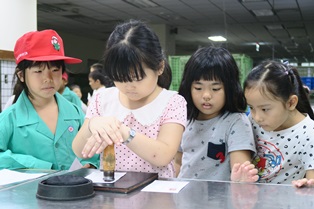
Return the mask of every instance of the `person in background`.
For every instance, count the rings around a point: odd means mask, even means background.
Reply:
[[[86,114],[87,106],[82,100],[81,97],[82,99],[82,94],[80,86],[78,85],[77,85],[74,84],[70,86],[70,89],[80,98],[81,102],[81,107],[84,113],[85,114]]]
[[[90,97],[90,101],[94,99],[96,95],[97,94],[105,90],[106,88],[114,86],[113,82],[107,77],[109,76],[104,76],[101,71],[97,70],[95,70],[89,74],[89,84],[90,86],[93,90],[93,94],[91,98]]]
[[[62,77],[62,81],[60,87],[58,91],[61,95],[65,97],[66,99],[79,107],[81,107],[81,101],[79,97],[72,91],[71,91],[69,87],[65,86],[68,84],[68,74],[65,72],[63,72]]]
[[[79,157],[88,158],[100,153],[109,145],[114,145],[116,158],[115,170],[120,171],[152,172],[158,173],[159,177],[175,177],[174,162],[173,160],[179,145],[186,123],[186,100],[176,92],[164,89],[170,86],[168,79],[163,79],[164,74],[168,78],[170,69],[162,50],[158,37],[147,25],[140,21],[132,20],[131,21],[118,25],[109,37],[103,59],[105,74],[114,81],[115,87],[107,88],[96,96],[88,107],[85,122],[73,142],[73,150]]]
[[[48,30],[28,32],[18,39],[15,45],[14,52],[17,66],[15,73],[18,85],[23,86],[22,91],[15,92],[16,102],[0,114],[0,169],[22,169],[26,168],[37,169],[42,169],[65,170],[69,169],[76,157],[71,147],[73,139],[81,127],[84,119],[84,115],[80,108],[67,100],[57,92],[62,82],[62,73],[65,72],[65,63],[72,64],[81,62],[80,59],[65,56],[63,42],[61,38],[56,31],[48,29]],[[99,160],[96,155],[95,157],[87,160],[80,159],[80,161],[86,168],[99,166]]]
[[[16,102],[17,98],[15,95],[19,92],[21,92],[23,90],[23,86],[19,83],[14,80],[12,81],[15,82],[14,88],[13,89],[13,93],[11,97],[9,98],[4,107],[2,111],[6,109]]]
[[[105,88],[111,87],[115,85],[114,84],[112,80],[106,75],[105,76],[104,68],[103,64],[99,63],[94,63],[94,64],[90,66],[89,80],[89,84],[91,87],[93,91],[92,95],[91,96],[89,92],[88,95],[88,105],[90,101],[97,92],[101,91]]]
[[[314,115],[299,75],[297,69],[276,61],[266,60],[251,70],[244,83],[244,91],[247,102],[251,110],[250,117],[253,127],[254,135],[257,145],[257,154],[254,158],[253,161],[259,172],[259,182],[264,183],[287,184],[291,184],[297,187],[310,186],[314,186],[314,149]]]
[[[91,65],[90,68],[90,73],[96,70],[99,70],[97,71],[102,72],[104,68],[103,65],[104,64],[99,63],[95,63]]]
[[[89,74],[89,84],[90,86],[94,91],[93,95],[98,92],[100,92],[106,88],[106,80],[105,76],[100,72],[98,71],[94,71]]]
[[[181,83],[179,89],[179,94],[183,96],[187,102],[187,114],[188,124],[182,138],[181,147],[176,156],[177,168],[179,172],[178,178],[189,178],[213,180],[236,181],[246,181],[250,182],[258,180],[257,171],[252,165],[250,168],[250,175],[237,176],[236,178],[230,179],[231,168],[237,163],[244,164],[248,164],[256,151],[255,146],[252,128],[249,120],[245,113],[247,105],[244,96],[239,79],[240,72],[234,59],[230,53],[224,48],[209,47],[205,47],[197,50],[190,58],[185,66]]]

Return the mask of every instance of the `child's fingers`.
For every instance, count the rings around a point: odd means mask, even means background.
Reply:
[[[104,149],[108,146],[108,142],[107,144],[104,140],[103,143],[102,142],[96,151],[96,154],[99,154],[104,151]]]
[[[307,181],[307,185],[310,186],[314,186],[314,179],[310,179]]]
[[[244,169],[247,171],[255,169],[255,166],[252,164],[248,164],[250,165],[245,165]]]
[[[102,140],[99,140],[99,138],[98,134],[94,134],[89,138],[88,138],[87,142],[84,147],[82,151],[82,154],[84,158],[91,158],[95,153],[96,155],[96,152],[99,148],[102,142]],[[98,142],[101,141],[101,143]]]
[[[246,161],[241,165],[246,166],[251,164],[251,162],[250,161]]]
[[[241,164],[239,163],[235,163],[233,166],[232,170],[234,171],[232,172],[238,172],[241,166]]]
[[[253,175],[257,175],[258,173],[258,169],[254,168],[250,170],[250,173]]]
[[[101,152],[97,153],[97,152],[100,148],[102,143],[100,143],[97,141],[92,148],[88,154],[89,159],[90,158],[96,154],[99,154]]]
[[[83,158],[88,158],[90,154],[92,149],[94,146],[94,144],[92,144],[89,142],[87,142],[84,147],[82,151]]]
[[[298,188],[302,187],[302,186],[306,185],[306,184],[308,180],[305,178],[297,180],[296,181],[292,181],[292,185]]]
[[[115,126],[109,126],[111,127],[106,127],[106,136],[104,136],[107,142],[107,143],[111,145],[113,143],[120,144],[123,139],[119,128]],[[111,141],[108,141],[109,140]]]
[[[254,175],[252,178],[252,182],[254,182],[258,181],[259,177],[258,175]]]

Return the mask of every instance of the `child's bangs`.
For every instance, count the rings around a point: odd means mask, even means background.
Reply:
[[[143,63],[142,58],[139,51],[130,47],[126,45],[119,45],[111,49],[105,54],[104,61],[104,69],[107,75],[111,80],[119,82],[131,82],[135,79],[139,80],[140,79],[145,77],[145,73],[142,65]]]
[[[64,63],[64,61],[62,60],[57,60],[55,61],[36,61],[32,62],[31,66],[29,67],[36,67],[43,68],[48,67],[49,70],[51,68],[54,67],[60,68],[63,67]]]
[[[209,68],[198,68],[196,71],[194,80],[199,80],[203,79],[209,81],[215,80],[216,81],[222,81],[223,74],[222,76],[221,70],[213,68],[207,69]]]

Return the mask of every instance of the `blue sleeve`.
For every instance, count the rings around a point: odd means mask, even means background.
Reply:
[[[90,164],[96,167],[97,169],[100,168],[100,156],[101,155],[97,154],[95,155],[91,158],[87,159],[84,159],[78,158],[83,166],[86,164]]]
[[[3,112],[3,113],[0,114],[0,137],[1,135],[0,142],[0,169],[11,169],[30,168],[34,168],[51,169],[52,165],[52,163],[38,159],[31,155],[23,154],[19,154],[15,153],[10,150],[10,144],[12,144],[14,128],[16,124],[15,123],[13,118]],[[19,148],[23,149],[23,143]]]
[[[52,165],[52,163],[41,160],[34,157],[30,155],[18,154],[12,153],[11,150],[2,151],[2,148],[0,148],[1,149],[0,154],[0,169],[13,169],[30,168],[51,169]]]

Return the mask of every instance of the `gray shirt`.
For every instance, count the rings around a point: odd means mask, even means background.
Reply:
[[[251,124],[247,116],[243,113],[231,113],[227,112],[223,115],[220,115],[209,120],[203,121],[199,121],[197,120],[187,125],[181,143],[181,151],[183,152],[181,169],[178,178],[188,178],[214,180],[230,180],[230,157],[229,153],[233,151],[244,150],[249,150],[256,152],[252,128]]]

